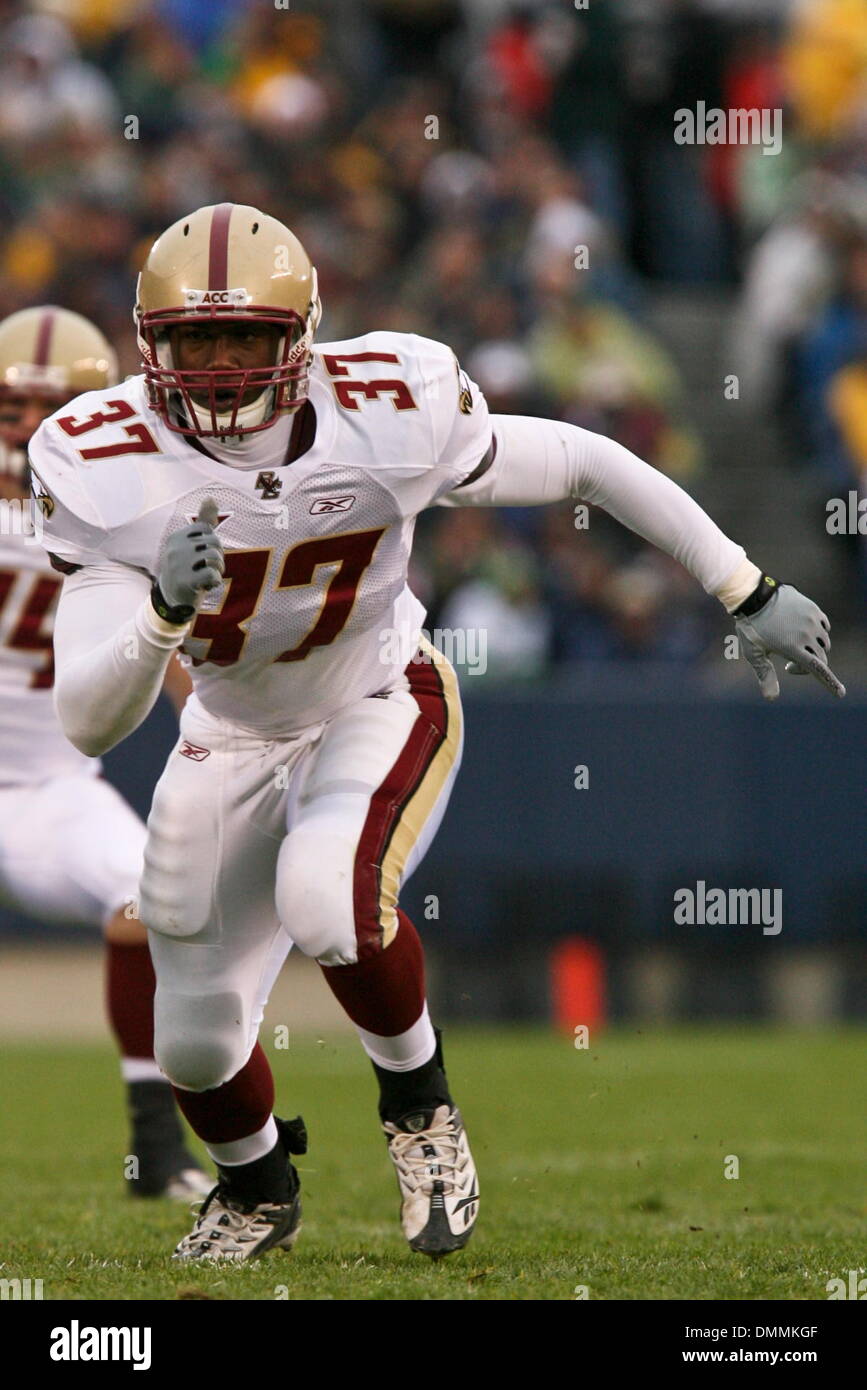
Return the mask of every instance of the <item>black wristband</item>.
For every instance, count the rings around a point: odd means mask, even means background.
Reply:
[[[168,604],[161,591],[158,582],[154,581],[151,591],[151,602],[158,616],[168,622],[179,626],[184,625],[192,619],[196,612],[195,606],[183,605],[172,606]]]
[[[780,586],[778,581],[763,573],[762,577],[756,588],[740,606],[734,610],[732,617],[749,617],[761,610],[777,591]]]

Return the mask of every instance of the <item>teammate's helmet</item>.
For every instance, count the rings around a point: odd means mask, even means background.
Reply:
[[[17,311],[0,323],[0,402],[8,409],[10,403],[38,398],[55,408],[85,391],[100,389],[117,382],[117,360],[114,351],[98,328],[83,316],[56,306],[46,305]],[[0,444],[0,471],[23,476],[27,438],[15,437],[14,427],[3,430],[5,438]]]
[[[225,203],[200,209],[170,226],[154,244],[139,275],[135,313],[150,405],[161,414],[169,428],[188,436],[246,435],[272,426],[284,412],[293,410],[306,400],[313,338],[321,313],[316,272],[300,242],[284,224],[252,207]],[[273,366],[234,371],[179,370],[172,361],[169,329],[201,320],[270,324],[279,327],[280,335]],[[228,388],[235,393],[230,407],[222,400]],[[256,386],[262,389],[246,405],[243,400]]]

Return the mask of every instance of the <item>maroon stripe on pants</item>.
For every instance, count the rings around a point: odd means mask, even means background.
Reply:
[[[230,220],[235,204],[223,203],[216,206],[212,218],[209,247],[208,289],[213,290],[228,290],[228,243]]]
[[[357,848],[354,868],[353,901],[359,962],[383,949],[383,930],[380,922],[381,866],[395,830],[406,807],[419,786],[447,735],[449,714],[440,674],[432,660],[419,663],[410,663],[406,670],[411,692],[419,706],[420,712],[398,757],[373,795]]]
[[[51,341],[57,313],[53,310],[46,310],[39,321],[34,352],[34,365],[40,367],[47,366],[49,357]]]

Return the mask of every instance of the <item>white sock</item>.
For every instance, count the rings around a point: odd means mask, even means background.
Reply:
[[[418,1068],[431,1059],[436,1049],[436,1039],[426,1003],[419,1018],[406,1032],[391,1037],[378,1035],[361,1028],[357,1029],[363,1047],[369,1058],[383,1069],[395,1072],[404,1072]]]
[[[128,1083],[155,1080],[169,1085],[168,1079],[161,1070],[155,1060],[123,1057],[120,1064],[122,1079]]]
[[[252,1162],[263,1157],[273,1149],[278,1139],[278,1132],[273,1114],[258,1132],[237,1140],[224,1143],[208,1143],[205,1148],[214,1161],[223,1166],[237,1166]]]

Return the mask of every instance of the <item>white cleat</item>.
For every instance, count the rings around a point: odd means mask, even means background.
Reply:
[[[252,1207],[233,1202],[218,1187],[214,1188],[199,1211],[193,1231],[178,1244],[172,1258],[176,1260],[229,1261],[239,1262],[256,1258],[272,1248],[291,1248],[297,1237],[301,1223],[301,1207],[299,1191],[287,1204],[262,1204]]]
[[[471,1236],[477,1215],[479,1198],[477,1176],[459,1109],[443,1104],[434,1110],[407,1113],[398,1124],[387,1122],[382,1126],[388,1139],[389,1153],[395,1166],[401,1197],[401,1225],[411,1248],[435,1259],[462,1248]]]

